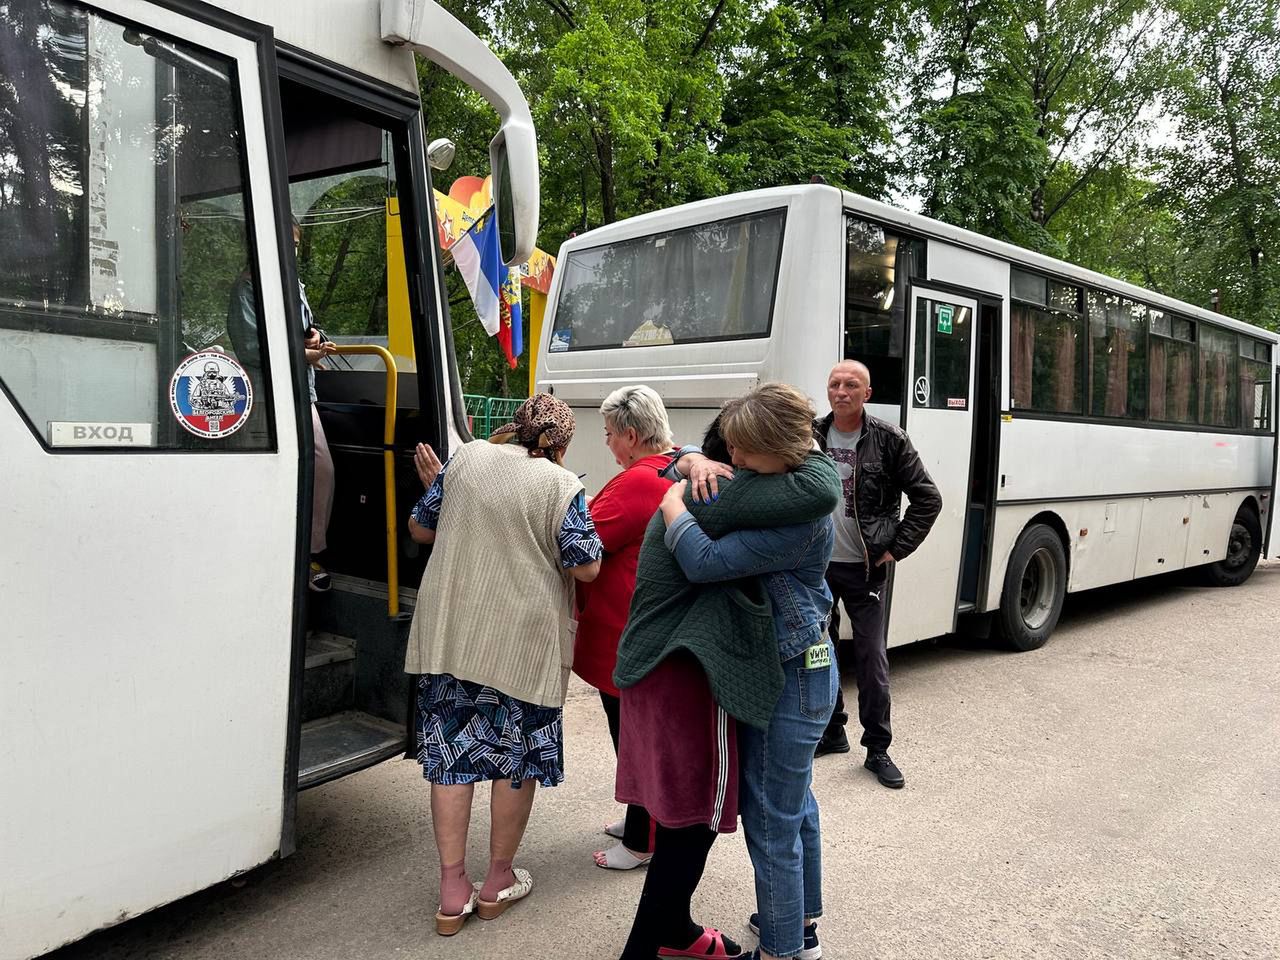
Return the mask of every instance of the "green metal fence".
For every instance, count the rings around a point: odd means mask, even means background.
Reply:
[[[465,408],[469,423],[469,429],[473,436],[479,439],[487,439],[497,427],[509,422],[520,405],[525,402],[524,398],[485,397],[478,395],[464,395]]]

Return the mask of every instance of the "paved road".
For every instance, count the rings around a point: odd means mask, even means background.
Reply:
[[[826,958],[873,958],[1276,958],[1280,948],[1280,565],[1270,563],[1240,589],[1218,590],[1151,581],[1072,598],[1056,635],[1042,651],[1013,656],[957,640],[893,651],[895,755],[909,779],[903,792],[883,789],[849,757],[819,760],[815,786],[823,814],[827,915],[820,927]],[[617,813],[611,799],[613,762],[602,713],[590,690],[577,686],[566,709],[568,783],[539,797],[521,859],[539,885],[531,900],[492,923],[473,922],[451,941],[433,934],[437,871],[424,786],[415,764],[396,761],[302,795],[299,813],[300,850],[289,859],[106,932],[54,955],[61,960],[284,958],[363,960],[367,958],[614,958],[626,936],[642,877],[595,868],[589,853],[602,842],[598,827]],[[743,842],[737,835],[717,843],[697,904],[697,915],[749,940],[744,919],[752,907],[751,873]],[[483,871],[484,833],[473,831],[472,870]]]

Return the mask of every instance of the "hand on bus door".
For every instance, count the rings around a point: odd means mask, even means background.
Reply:
[[[701,454],[690,453],[683,456],[677,465],[677,469],[688,478],[693,488],[695,499],[700,502],[710,502],[718,497],[718,478],[730,480],[735,476],[732,466],[708,458]]]
[[[415,450],[414,463],[417,473],[425,488],[430,488],[443,467],[431,446],[423,443],[418,443]]]

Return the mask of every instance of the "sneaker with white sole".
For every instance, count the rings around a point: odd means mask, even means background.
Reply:
[[[330,574],[318,561],[312,560],[309,567],[308,585],[310,590],[314,592],[326,592],[330,590],[332,585]]]
[[[795,956],[800,960],[820,960],[822,952],[816,929],[817,922],[805,926],[804,931],[803,945],[801,951]],[[756,912],[749,916],[748,926],[753,934],[759,937],[759,916]]]

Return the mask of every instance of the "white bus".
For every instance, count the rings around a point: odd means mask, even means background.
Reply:
[[[398,577],[414,587],[425,559],[395,535],[420,487],[411,463],[415,442],[431,442],[443,455],[467,434],[444,300],[415,51],[445,67],[494,104],[503,124],[490,149],[504,259],[523,262],[533,248],[538,208],[537,151],[528,106],[511,76],[481,41],[430,0],[21,0],[0,5],[0,627],[0,958],[28,958],[293,851],[297,790],[405,752],[411,699],[402,661],[407,627]],[[314,442],[306,370],[300,276],[314,319],[344,350],[317,379],[317,406],[336,468],[335,502],[324,559],[337,583],[327,595],[308,592]],[[291,215],[303,225],[296,258]]]
[[[1065,593],[1201,565],[1217,584],[1239,583],[1251,573],[1263,547],[1274,485],[1273,333],[1074,266],[825,185],[760,190],[686,205],[602,227],[571,239],[561,249],[537,361],[536,383],[575,406],[582,434],[603,430],[597,406],[618,385],[644,381],[664,395],[678,442],[697,441],[723,401],[765,380],[783,380],[804,388],[824,412],[826,373],[842,357],[864,361],[871,371],[871,414],[906,428],[943,494],[943,512],[922,547],[895,571],[889,610],[888,641],[892,646],[947,634],[965,617],[974,631],[997,625],[1010,646],[1026,650],[1043,644],[1056,623]],[[578,442],[568,455],[595,490],[617,470],[601,442]]]

